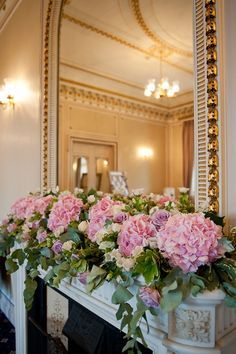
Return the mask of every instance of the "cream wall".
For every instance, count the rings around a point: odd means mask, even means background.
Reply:
[[[179,187],[183,186],[183,153],[184,155],[183,146],[183,121],[174,123],[168,125],[168,138],[167,142],[168,156],[167,154],[168,177],[167,182],[168,186],[173,187],[177,190]]]
[[[29,91],[25,101],[17,103],[14,111],[8,111],[0,108],[0,164],[1,168],[0,179],[0,220],[4,217],[9,210],[11,203],[17,198],[24,195],[29,191],[39,188],[40,184],[40,80],[41,63],[40,59],[41,53],[41,9],[42,1],[38,0],[24,0],[20,4],[6,26],[0,34],[0,46],[1,50],[0,61],[0,85],[3,84],[3,78],[10,78],[16,80],[24,80],[28,87]],[[13,322],[12,299],[9,283],[0,278],[0,305]]]
[[[14,112],[0,109],[0,164],[1,168],[0,179],[0,196],[1,200],[0,209],[0,217],[2,218],[7,212],[12,202],[17,198],[25,195],[29,190],[34,190],[40,186],[40,84],[41,62],[40,58],[41,52],[41,6],[42,2],[39,0],[24,0],[20,4],[5,28],[0,34],[0,46],[1,50],[0,63],[0,79],[9,78],[16,80],[24,80],[30,90],[25,100],[16,105]]]
[[[59,150],[60,154],[59,161],[59,184],[61,188],[69,188],[69,176],[68,171],[70,168],[69,164],[70,138],[89,139],[95,141],[103,141],[117,144],[117,151],[117,162],[116,169],[126,173],[130,190],[140,188],[144,188],[145,193],[162,193],[163,189],[166,185],[166,164],[167,150],[166,146],[167,130],[167,124],[138,119],[124,114],[119,114],[99,109],[85,107],[79,103],[61,99],[60,108],[59,139]],[[153,157],[149,158],[141,158],[137,155],[139,147],[145,147],[153,149]]]

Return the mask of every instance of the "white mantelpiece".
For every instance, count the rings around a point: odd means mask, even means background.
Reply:
[[[235,354],[236,336],[236,309],[228,308],[223,303],[225,294],[220,290],[216,290],[212,292],[206,292],[196,297],[190,297],[180,306],[174,311],[168,314],[163,314],[158,317],[148,316],[150,329],[148,334],[145,323],[142,324],[143,333],[150,349],[156,354],[209,354]],[[115,287],[112,284],[106,283],[90,295],[87,294],[84,287],[77,279],[70,284],[64,281],[60,287],[60,291],[116,327],[119,328],[120,324],[116,319],[115,314],[118,306],[111,304],[111,297]]]
[[[149,334],[147,331],[145,322],[141,325],[144,336],[150,349],[156,354],[235,354],[236,340],[236,309],[229,308],[224,305],[224,293],[218,289],[212,292],[206,292],[195,297],[190,297],[174,311],[168,314],[163,314],[157,317],[148,315],[149,328]],[[60,292],[77,302],[108,322],[119,329],[120,324],[115,315],[118,307],[110,302],[114,289],[114,284],[106,283],[95,291],[90,295],[86,293],[85,288],[76,278],[71,284],[67,281],[63,281],[59,288]],[[24,269],[22,268],[16,273],[17,283],[16,308],[16,348],[16,354],[27,354],[26,339],[25,314],[24,305],[22,300],[23,290],[23,278]]]

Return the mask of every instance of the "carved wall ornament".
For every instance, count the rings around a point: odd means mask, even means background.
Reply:
[[[205,343],[210,342],[211,319],[211,315],[210,311],[196,310],[189,309],[177,308],[174,315],[173,335],[179,338],[196,342]]]

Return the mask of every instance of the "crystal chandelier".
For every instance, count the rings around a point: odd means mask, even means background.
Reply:
[[[152,96],[156,98],[157,99],[159,99],[163,97],[173,97],[180,91],[180,87],[178,81],[173,81],[171,84],[168,79],[169,78],[163,77],[162,72],[162,56],[163,50],[161,50],[160,55],[160,75],[161,79],[159,83],[158,83],[156,79],[150,79],[145,87],[144,91],[144,95],[147,97],[151,97]]]

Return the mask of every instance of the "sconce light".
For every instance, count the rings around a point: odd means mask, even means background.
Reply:
[[[150,148],[145,147],[142,147],[138,148],[138,157],[142,158],[143,159],[150,159],[153,155],[153,150]]]
[[[15,105],[15,87],[14,83],[10,80],[6,79],[4,79],[4,84],[1,88],[0,86],[0,106],[4,108],[8,108],[14,109]]]

